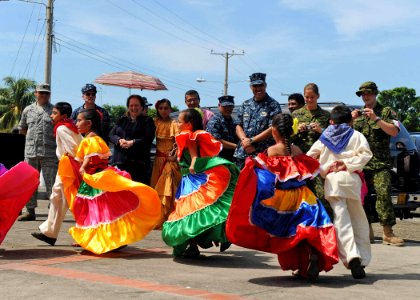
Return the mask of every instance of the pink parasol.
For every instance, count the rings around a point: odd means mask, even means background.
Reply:
[[[100,84],[107,85],[125,87],[130,89],[151,90],[167,90],[166,86],[157,78],[147,75],[139,73],[132,71],[125,71],[127,72],[122,72],[106,73],[97,78],[95,82]]]

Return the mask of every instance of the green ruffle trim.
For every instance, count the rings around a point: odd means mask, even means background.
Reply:
[[[164,222],[162,230],[162,238],[167,245],[174,247],[174,255],[178,256],[182,255],[192,238],[200,247],[207,248],[212,245],[212,241],[223,242],[227,241],[225,233],[225,224],[231,203],[239,172],[239,170],[236,165],[224,159],[217,157],[212,158],[198,158],[195,167],[196,172],[199,173],[219,165],[225,165],[229,170],[231,174],[231,179],[228,187],[223,195],[213,204],[191,214],[179,220],[172,222]]]
[[[93,197],[103,193],[103,191],[99,189],[94,188],[88,185],[86,182],[82,181],[78,190],[78,194],[86,196]]]
[[[223,158],[219,157],[198,157],[195,162],[194,169],[196,173],[200,173],[219,165],[224,165],[229,168],[231,174],[235,174],[237,178],[239,174],[239,170],[235,164]],[[188,151],[184,151],[183,156],[183,160],[179,164],[181,168],[181,174],[184,176],[189,174],[189,167],[191,162],[191,158]]]

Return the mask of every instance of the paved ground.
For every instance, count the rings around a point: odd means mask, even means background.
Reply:
[[[159,231],[154,231],[145,239],[118,252],[97,256],[71,246],[72,241],[66,230],[72,225],[72,216],[68,214],[57,243],[53,248],[33,238],[30,234],[47,217],[47,201],[39,201],[40,207],[37,211],[38,222],[16,222],[0,248],[0,299],[20,299],[26,297],[30,299],[113,299],[118,298],[163,299],[275,299],[290,297],[294,299],[390,299],[420,299],[420,218],[409,220],[399,221],[395,230],[409,240],[406,247],[398,248],[382,245],[380,238],[380,228],[375,226],[377,240],[373,247],[373,261],[367,269],[368,276],[363,280],[354,280],[348,271],[339,263],[330,273],[322,273],[318,281],[313,283],[294,278],[289,273],[280,269],[275,256],[234,246],[222,255],[215,250],[203,251],[203,257],[195,260],[173,260],[170,249],[162,242]]]

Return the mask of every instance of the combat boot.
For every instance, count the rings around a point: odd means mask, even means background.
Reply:
[[[392,228],[392,226],[388,225],[384,225],[383,228],[383,244],[387,245],[396,246],[404,246],[404,240],[394,235]]]
[[[371,223],[369,223],[369,235],[370,243],[373,244],[375,243],[375,238],[373,228]]]

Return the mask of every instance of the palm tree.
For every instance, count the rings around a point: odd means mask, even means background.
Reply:
[[[3,83],[4,81],[6,87],[0,88],[0,131],[10,131],[13,127],[17,125],[20,119],[23,109],[28,105],[35,101],[35,97],[33,91],[35,88],[36,83],[33,80],[21,78],[22,79],[17,79],[13,77],[8,76],[3,79]]]

